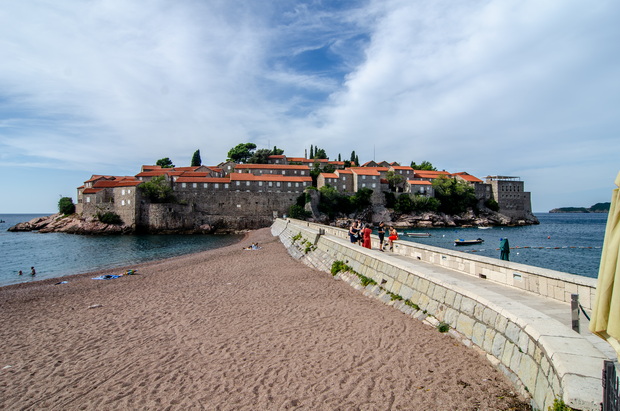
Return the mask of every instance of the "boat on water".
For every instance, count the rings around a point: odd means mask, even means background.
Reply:
[[[473,240],[468,240],[458,239],[454,241],[454,245],[456,246],[460,246],[471,245],[480,244],[484,242],[484,240],[480,238]]]
[[[404,232],[404,235],[410,237],[415,237],[419,238],[426,237],[430,237],[431,235],[430,233],[414,232]]]
[[[490,229],[493,227],[489,226],[478,226],[478,229],[484,229],[482,230],[486,229]]]

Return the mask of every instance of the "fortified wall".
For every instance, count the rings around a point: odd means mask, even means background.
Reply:
[[[258,193],[230,191],[224,191],[215,196],[207,192],[194,191],[191,195],[184,193],[183,197],[184,201],[180,204],[166,203],[162,204],[146,203],[140,205],[139,218],[137,222],[137,228],[153,232],[180,231],[207,231],[257,229],[270,226],[275,218],[286,213],[291,204],[294,204],[300,193],[288,193],[264,192]]]
[[[329,272],[333,261],[342,261],[357,273],[375,282],[366,286],[356,285],[368,295],[377,297],[389,303],[392,295],[397,297],[398,307],[405,313],[433,324],[444,323],[450,325],[452,335],[486,355],[487,359],[506,375],[525,396],[530,397],[535,408],[546,409],[553,404],[554,399],[561,399],[571,408],[581,410],[599,410],[602,398],[601,375],[603,361],[608,357],[585,336],[572,330],[570,326],[529,304],[523,293],[532,294],[544,306],[557,306],[570,312],[570,306],[564,302],[566,293],[579,292],[585,305],[590,306],[595,286],[595,280],[557,272],[537,272],[536,268],[522,265],[479,256],[473,256],[429,246],[397,243],[395,256],[352,244],[345,238],[346,231],[296,220],[277,219],[272,226],[273,235],[278,236],[292,256],[317,269]],[[517,297],[507,298],[506,290],[517,293]],[[378,248],[378,238],[372,236],[372,246]],[[529,286],[517,288],[525,279]]]

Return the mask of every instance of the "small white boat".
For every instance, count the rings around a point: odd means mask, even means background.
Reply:
[[[430,237],[431,235],[430,233],[414,232],[405,232],[404,235],[410,237],[419,237],[417,238],[426,237]]]

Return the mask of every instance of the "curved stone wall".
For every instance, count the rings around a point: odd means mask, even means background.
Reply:
[[[555,319],[489,288],[481,286],[441,264],[424,263],[421,258],[395,258],[380,252],[353,245],[340,236],[322,235],[330,228],[298,221],[277,219],[272,226],[272,233],[280,238],[292,256],[315,268],[328,272],[333,261],[343,261],[358,273],[375,281],[378,285],[365,287],[378,289],[401,296],[403,300],[412,302],[418,309],[406,308],[416,318],[431,316],[430,322],[444,322],[450,326],[454,335],[485,353],[488,359],[508,376],[522,393],[530,396],[536,408],[547,409],[557,397],[574,409],[598,410],[602,399],[601,372],[605,356],[586,339]]]

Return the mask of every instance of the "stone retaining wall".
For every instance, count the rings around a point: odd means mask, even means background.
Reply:
[[[403,311],[417,318],[425,318],[432,323],[444,322],[452,328],[451,333],[466,343],[484,352],[489,360],[510,378],[518,390],[531,397],[534,407],[546,410],[557,397],[574,409],[598,410],[602,394],[600,375],[604,356],[587,340],[556,320],[517,301],[507,301],[504,296],[473,285],[466,281],[446,280],[428,264],[421,264],[416,261],[434,261],[443,269],[452,269],[453,265],[467,265],[462,259],[445,252],[414,247],[409,251],[404,246],[397,251],[405,256],[414,251],[410,262],[350,244],[344,235],[332,236],[332,232],[341,233],[338,229],[292,220],[277,219],[272,226],[272,233],[280,238],[292,256],[319,270],[329,272],[333,261],[343,261],[356,272],[375,281],[378,285],[368,285],[365,290],[378,296],[388,293],[402,297],[403,301],[411,301],[411,305],[400,304]],[[470,264],[458,271],[469,273],[476,264]],[[450,256],[450,264],[441,255]],[[486,273],[491,274],[491,268],[486,268]]]
[[[459,251],[440,248],[407,241],[396,241],[395,246],[395,253],[461,272],[473,276],[520,289],[549,298],[564,302],[570,302],[572,293],[579,294],[580,303],[586,309],[591,311],[595,296],[596,279],[576,275],[482,256],[467,254]],[[348,240],[348,230],[299,220],[292,220],[297,224],[316,230],[324,230],[326,234],[331,235]],[[372,236],[372,245],[374,249],[380,247],[377,236]]]

